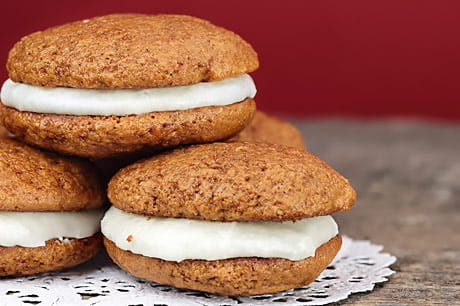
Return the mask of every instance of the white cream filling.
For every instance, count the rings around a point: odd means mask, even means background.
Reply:
[[[202,82],[193,85],[161,88],[139,89],[117,89],[113,90],[101,89],[80,89],[60,87],[52,88],[16,83],[9,79],[4,82],[1,91],[1,100],[3,104],[21,111],[40,113],[47,113],[67,115],[93,115],[108,116],[112,115],[121,116],[154,112],[183,110],[209,106],[229,105],[255,96],[256,88],[252,79],[247,73],[239,76],[212,82]]]
[[[158,258],[169,261],[181,261],[187,259],[215,260],[239,257],[260,257],[269,258],[276,257],[294,260],[300,260],[314,255],[317,248],[338,234],[338,226],[330,215],[304,219],[296,222],[214,222],[174,218],[149,217],[127,213],[111,206],[101,222],[101,232],[119,248],[149,257]]]
[[[55,238],[62,240],[65,238],[73,238],[80,239],[89,237],[100,231],[100,221],[103,215],[103,210],[88,210],[90,211],[68,212],[22,212],[0,211],[0,246],[7,247],[17,246],[28,247],[37,247],[44,246],[46,241]]]

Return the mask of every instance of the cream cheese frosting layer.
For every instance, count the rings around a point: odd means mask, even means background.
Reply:
[[[317,248],[338,234],[338,228],[332,216],[323,216],[308,218],[295,222],[215,222],[177,218],[171,218],[149,217],[127,213],[112,206],[107,212],[102,221],[101,226],[102,233],[119,248],[148,257],[158,258],[169,261],[180,261],[189,259],[215,260],[242,257],[259,257],[268,258],[277,257],[292,260],[300,260],[314,255]]]
[[[89,237],[100,231],[100,221],[103,215],[103,210],[88,210],[90,211],[68,212],[22,212],[0,211],[0,246],[7,247],[17,246],[28,247],[36,247],[45,246],[46,240],[55,239],[73,238],[80,239]]]
[[[67,115],[80,115],[121,116],[154,112],[183,110],[209,106],[229,105],[255,96],[256,88],[252,78],[247,74],[212,82],[203,82],[187,86],[143,89],[117,89],[113,90],[101,89],[81,89],[60,87],[52,88],[16,83],[9,79],[3,83],[1,93],[1,100],[3,104],[21,111]]]

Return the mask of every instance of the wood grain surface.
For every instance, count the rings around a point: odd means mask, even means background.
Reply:
[[[331,120],[321,121],[292,121],[303,133],[309,151],[319,156],[348,178],[358,193],[358,202],[350,211],[340,213],[335,216],[342,233],[356,239],[367,239],[384,246],[384,250],[396,256],[398,261],[391,267],[398,272],[390,277],[390,281],[377,286],[371,293],[355,294],[341,304],[354,305],[460,305],[460,125],[434,124],[419,122],[395,121],[376,122]]]

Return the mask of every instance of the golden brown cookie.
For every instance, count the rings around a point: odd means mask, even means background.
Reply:
[[[122,210],[138,214],[216,221],[284,221],[331,214],[341,210],[348,210],[354,203],[357,195],[347,180],[320,159],[306,151],[280,145],[261,143],[236,143],[214,143],[181,148],[152,157],[129,166],[119,171],[111,180],[108,187],[108,196],[113,205]]]
[[[98,233],[90,237],[81,239],[68,239],[68,241],[62,241],[58,239],[54,239],[47,241],[45,246],[32,248],[16,246],[12,247],[4,247],[0,246],[0,277],[7,276],[15,276],[26,275],[57,270],[72,267],[82,263],[88,260],[97,254],[101,246],[101,234]]]
[[[65,158],[49,152],[45,152],[28,146],[13,139],[0,138],[0,210],[15,211],[70,211],[97,208],[103,204],[105,199],[104,189],[98,176],[96,167],[89,162],[76,158]]]
[[[140,115],[120,116],[76,116],[22,112],[4,105],[0,103],[0,112],[3,123],[17,138],[29,144],[66,154],[92,158],[104,158],[142,151],[156,151],[184,144],[211,142],[227,138],[241,131],[251,120],[255,111],[255,101],[247,98],[245,101],[225,106],[212,106],[181,111],[155,112]]]
[[[159,259],[144,256],[120,249],[112,242],[104,237],[104,244],[108,253],[114,262],[122,268],[135,276],[148,280],[177,287],[209,292],[227,296],[237,295],[244,296],[271,293],[304,286],[314,281],[333,259],[341,247],[341,237],[338,235],[317,248],[315,256],[297,261],[279,258],[260,258],[256,257],[227,259],[211,261],[201,260],[186,260],[179,262],[166,261]]]
[[[305,149],[305,145],[301,134],[295,127],[288,123],[277,118],[260,111],[257,111],[252,121],[245,129],[235,136],[226,141],[229,142],[264,142],[284,145],[294,147],[301,149]]]
[[[194,84],[203,81],[214,81],[250,72],[258,68],[257,54],[248,43],[235,33],[198,18],[182,15],[113,14],[70,23],[33,33],[22,38],[10,51],[7,63],[9,77],[16,82],[49,87],[100,88],[110,89],[119,88],[144,88],[177,86]]]

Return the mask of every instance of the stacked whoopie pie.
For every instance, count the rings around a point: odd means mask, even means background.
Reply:
[[[98,252],[102,245],[99,230],[103,212],[99,207],[104,203],[105,197],[102,185],[94,172],[94,167],[89,162],[74,158],[61,157],[53,153],[45,152],[32,148],[13,139],[2,137],[0,141],[0,276],[25,275],[56,270],[74,266],[88,260]]]
[[[113,206],[104,216],[101,229],[104,236],[104,244],[110,256],[121,268],[138,277],[163,284],[225,295],[250,295],[276,292],[305,285],[313,281],[330,263],[340,248],[341,242],[336,223],[329,214],[349,208],[354,204],[356,195],[348,181],[321,160],[305,151],[284,146],[259,143],[235,142],[197,145],[173,150],[133,164],[119,171],[109,183],[108,196]]]
[[[62,25],[25,36],[11,49],[7,63],[9,78],[2,87],[0,109],[4,126],[23,142],[60,153],[92,158],[104,158],[142,151],[153,151],[185,144],[212,142],[233,136],[250,123],[255,111],[255,85],[248,73],[258,68],[257,54],[248,43],[234,33],[201,19],[182,15],[159,15],[119,14],[99,17]]]

